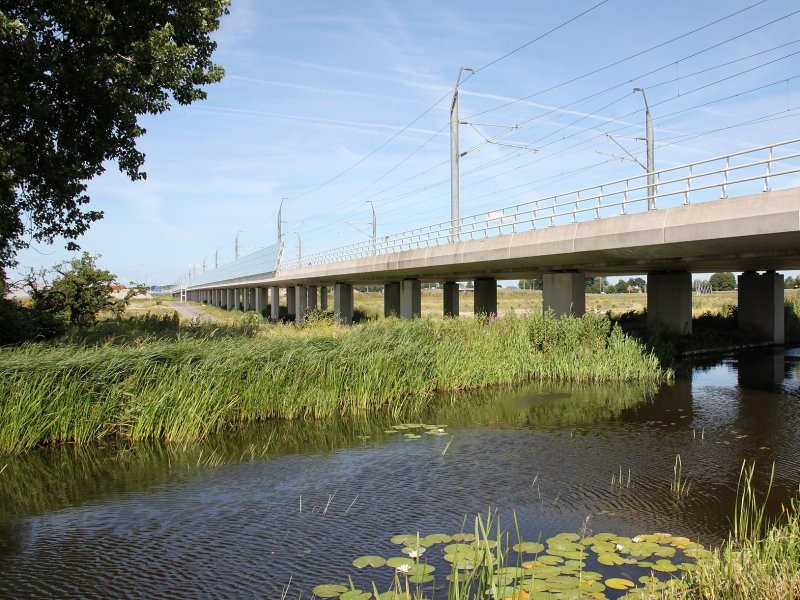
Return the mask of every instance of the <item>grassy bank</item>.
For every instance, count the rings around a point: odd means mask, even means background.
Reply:
[[[269,327],[263,335],[232,335],[229,330],[198,328],[182,331],[171,326],[162,335],[120,343],[112,336],[106,345],[89,347],[81,344],[31,345],[0,351],[0,451],[15,452],[40,445],[67,442],[83,443],[104,438],[185,440],[199,439],[230,424],[277,418],[319,418],[339,414],[363,414],[377,410],[397,415],[430,402],[438,392],[533,380],[586,382],[659,381],[666,377],[656,358],[604,318],[564,319],[512,315],[496,320],[423,319],[409,322],[390,319],[349,328],[320,323],[301,329],[290,326]]]

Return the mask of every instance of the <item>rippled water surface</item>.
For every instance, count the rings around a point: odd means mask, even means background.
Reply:
[[[514,512],[527,540],[579,529],[588,516],[590,529],[627,535],[664,531],[714,544],[727,535],[741,463],[755,460],[761,486],[775,462],[774,510],[796,492],[800,478],[800,351],[769,350],[695,363],[691,375],[657,391],[631,386],[616,387],[534,386],[443,398],[436,410],[409,418],[415,422],[440,425],[446,433],[410,439],[402,433],[387,433],[395,423],[381,418],[319,423],[267,424],[190,446],[141,445],[130,448],[58,448],[0,460],[0,597],[279,597],[291,581],[289,598],[310,597],[313,585],[345,578],[354,571],[349,562],[361,554],[395,555],[398,549],[388,539],[396,533],[451,533],[471,528],[474,515],[492,510],[508,525]],[[688,496],[675,500],[669,490],[677,454],[690,484]]]

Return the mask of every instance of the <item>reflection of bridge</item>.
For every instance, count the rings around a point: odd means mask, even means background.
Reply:
[[[420,286],[423,281],[444,282],[443,309],[444,315],[459,315],[458,280],[474,280],[474,312],[494,313],[497,309],[496,279],[544,278],[544,308],[559,314],[585,312],[584,276],[648,273],[648,324],[681,333],[691,333],[691,272],[744,271],[739,280],[739,324],[775,342],[783,341],[783,276],[774,271],[800,267],[800,138],[655,172],[655,185],[649,188],[644,175],[535,200],[468,217],[285,261],[278,244],[192,279],[185,289],[186,298],[232,309],[265,311],[277,319],[281,287],[286,289],[287,309],[301,322],[307,309],[327,308],[327,288],[334,288],[334,311],[344,323],[353,320],[353,284],[383,284],[385,312],[410,319],[420,314]]]

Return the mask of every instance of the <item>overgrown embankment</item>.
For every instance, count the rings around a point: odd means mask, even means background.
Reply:
[[[274,418],[320,417],[383,410],[397,415],[430,401],[438,391],[455,390],[531,380],[587,382],[660,381],[667,376],[654,356],[604,318],[561,318],[510,315],[500,319],[422,319],[414,321],[385,320],[348,328],[319,324],[299,330],[293,326],[271,327],[257,336],[186,336],[95,347],[78,345],[29,345],[0,352],[0,452],[14,452],[45,444],[68,442],[82,443],[105,438],[186,440],[201,438],[230,424]]]

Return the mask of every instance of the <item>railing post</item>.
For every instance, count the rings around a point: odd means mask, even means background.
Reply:
[[[575,203],[575,208],[572,215],[572,222],[575,223],[577,222],[577,213],[579,208],[580,198],[580,191],[578,191],[576,197]]]
[[[603,197],[603,186],[601,185],[599,189],[600,189],[600,193],[598,197],[596,209],[596,219],[601,219],[599,210],[602,205]]]
[[[626,214],[626,204],[628,200],[629,186],[629,180],[625,179],[625,189],[623,193],[623,200],[621,208],[621,214],[624,215]]]
[[[691,190],[691,185],[693,176],[692,169],[692,165],[690,165],[688,174],[687,179],[687,185],[684,194],[684,199],[683,204],[688,206],[689,202],[689,194]]]
[[[730,165],[730,159],[728,156],[726,159],[726,163],[720,199],[724,199],[727,198],[727,190],[728,176]]]
[[[770,192],[770,187],[769,182],[771,174],[771,168],[773,157],[773,149],[771,146],[769,150],[769,155],[767,165],[767,170],[766,175],[764,179],[764,192]]]

